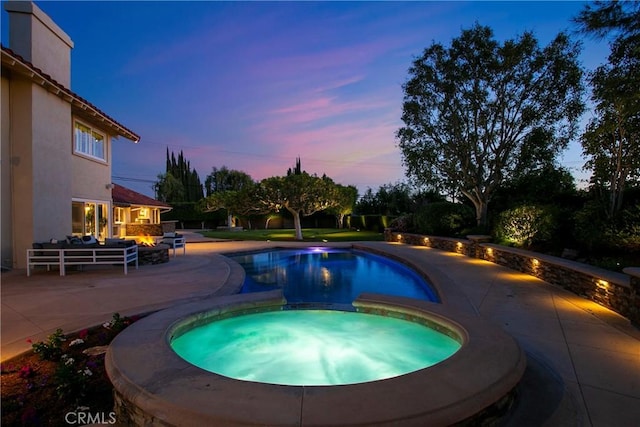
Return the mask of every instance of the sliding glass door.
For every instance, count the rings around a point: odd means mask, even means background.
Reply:
[[[73,235],[80,236],[91,235],[99,240],[103,240],[109,236],[108,230],[109,222],[109,202],[99,201],[72,201],[72,231]]]

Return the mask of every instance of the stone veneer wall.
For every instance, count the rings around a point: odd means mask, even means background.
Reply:
[[[177,221],[162,221],[161,224],[163,233],[174,232],[176,231],[176,225]]]
[[[126,224],[126,236],[163,236],[163,224],[135,224]]]
[[[504,246],[486,243],[486,236],[471,236],[467,239],[461,239],[404,233],[386,229],[385,240],[389,242],[395,242],[430,247],[485,260],[537,277],[549,283],[557,285],[611,309],[626,317],[636,324],[640,324],[640,273],[636,275],[637,268],[625,269],[626,274],[613,272],[585,264],[560,258]]]

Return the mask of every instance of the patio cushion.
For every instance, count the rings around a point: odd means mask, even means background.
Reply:
[[[81,238],[83,244],[88,245],[97,243],[97,241],[94,236],[83,236],[82,239]]]
[[[43,249],[61,249],[65,247],[65,243],[60,242],[56,243],[45,242],[41,243]]]
[[[108,245],[112,245],[119,244],[125,241],[124,239],[120,238],[106,238],[105,241],[105,246]]]
[[[109,248],[122,248],[131,247],[136,245],[136,241],[135,240],[113,239],[105,239],[105,243],[100,247]]]
[[[76,236],[66,236],[66,243],[71,244],[81,244],[83,243],[82,239]]]

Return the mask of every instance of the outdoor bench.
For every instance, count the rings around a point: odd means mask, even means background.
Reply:
[[[124,274],[128,274],[128,267],[130,263],[135,263],[135,268],[138,269],[138,247],[135,242],[123,240],[104,244],[70,244],[65,242],[57,243],[34,243],[32,249],[27,249],[27,276],[30,276],[31,269],[37,266],[46,266],[48,271],[53,266],[58,266],[61,276],[65,275],[66,266],[75,265],[79,266],[88,265],[123,265]]]
[[[183,255],[186,254],[186,238],[178,233],[164,233],[161,243],[169,245],[173,250],[173,256],[176,257],[176,249],[183,249]]]

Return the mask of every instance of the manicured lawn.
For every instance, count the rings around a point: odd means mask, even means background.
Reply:
[[[370,231],[363,231],[332,229],[326,229],[302,229],[304,241],[319,242],[325,241],[330,242],[357,241],[383,241],[385,236],[381,233]],[[218,230],[203,232],[206,237],[235,240],[243,240],[264,241],[268,240],[275,241],[295,241],[295,229],[270,229],[268,230],[248,230],[231,232]]]

